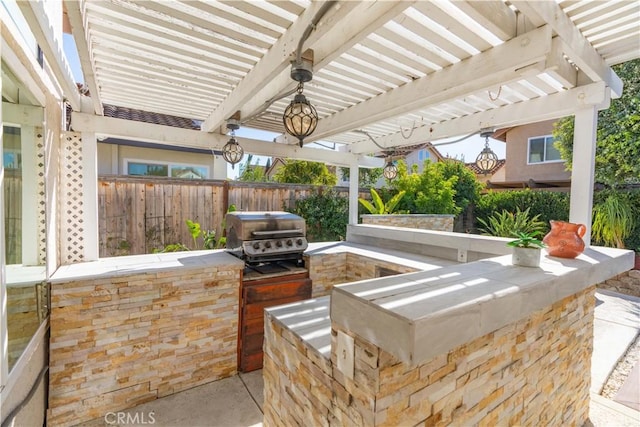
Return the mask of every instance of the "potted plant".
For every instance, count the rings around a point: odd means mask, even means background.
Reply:
[[[516,239],[507,243],[507,245],[513,247],[512,260],[512,264],[527,267],[538,267],[540,263],[541,253],[541,249],[545,247],[545,244],[535,237],[540,234],[538,232],[530,233],[519,232]]]

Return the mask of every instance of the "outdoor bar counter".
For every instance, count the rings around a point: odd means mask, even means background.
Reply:
[[[244,262],[222,250],[138,255],[110,258],[60,267],[51,278],[49,409],[46,425],[63,426],[80,424],[96,419],[103,422],[105,413],[120,411],[135,405],[233,375],[237,372],[237,348],[239,289]]]
[[[595,284],[632,268],[633,252],[599,247],[590,247],[575,260],[544,256],[539,268],[512,266],[510,254],[435,269],[367,280],[335,286],[330,295],[302,304],[267,309],[265,325],[265,425],[448,425],[583,425],[588,417]],[[387,235],[391,242],[398,236],[394,233]],[[414,243],[424,238],[418,233]]]

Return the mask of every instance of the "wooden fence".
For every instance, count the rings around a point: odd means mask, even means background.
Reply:
[[[215,230],[217,236],[222,236],[224,217],[229,206],[234,204],[239,211],[267,211],[282,210],[292,206],[296,201],[323,189],[317,186],[271,183],[250,183],[215,180],[187,180],[152,177],[100,176],[98,184],[100,257],[150,253],[169,244],[182,243],[193,249],[194,244],[185,223],[187,219],[200,223],[202,230]],[[348,187],[335,187],[336,191],[347,197]],[[369,197],[369,191],[361,188],[360,197]],[[200,238],[197,245],[203,245]]]

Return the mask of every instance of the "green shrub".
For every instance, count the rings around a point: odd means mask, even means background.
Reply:
[[[458,179],[457,176],[445,177],[442,170],[430,161],[425,161],[422,173],[417,173],[417,164],[409,171],[405,162],[401,160],[398,163],[398,176],[389,184],[397,192],[405,191],[405,195],[401,199],[397,206],[398,210],[414,214],[457,214],[462,210],[454,203],[455,190],[454,188]]]
[[[362,198],[358,199],[359,203],[371,214],[386,214],[401,213],[396,210],[397,205],[404,195],[405,191],[401,191],[397,194],[391,198],[385,203],[379,194],[374,188],[370,188],[371,198],[372,196],[372,202]]]
[[[631,249],[640,252],[640,219],[640,189],[624,190],[605,190],[594,193],[594,202],[592,232],[594,244]]]
[[[539,220],[539,215],[530,216],[529,209],[522,211],[517,207],[515,213],[505,210],[489,217],[486,221],[483,219],[477,219],[482,226],[480,230],[483,234],[501,237],[517,237],[521,235],[528,235],[534,237],[542,235],[545,228],[545,223]]]
[[[307,239],[312,242],[325,241],[334,241],[345,240],[346,236],[346,229],[348,222],[348,199],[339,195],[338,193],[332,190],[321,191],[306,198],[297,200],[294,207],[285,209],[304,218],[306,222],[307,234]]]
[[[530,215],[535,216],[544,224],[543,234],[550,230],[549,220],[560,220],[567,221],[569,217],[569,194],[565,193],[548,191],[533,191],[528,189],[524,190],[497,192],[491,191],[481,196],[474,210],[476,219],[479,225],[481,220],[487,222],[491,216],[498,212],[506,211],[512,212],[528,210]]]
[[[457,177],[454,187],[455,192],[454,197],[454,204],[463,212],[471,204],[477,203],[480,193],[484,186],[477,178],[475,174],[462,162],[454,159],[446,159],[435,164],[442,174],[443,178],[447,180],[453,177]]]

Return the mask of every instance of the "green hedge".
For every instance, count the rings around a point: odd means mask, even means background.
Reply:
[[[348,222],[348,199],[339,195],[338,193],[332,190],[325,190],[296,201],[295,206],[286,210],[304,218],[306,223],[307,237],[310,242],[330,241],[340,241],[346,239],[346,230]]]
[[[486,222],[490,216],[503,210],[510,212],[515,212],[518,208],[523,211],[529,208],[530,216],[540,215],[539,219],[544,222],[547,228],[544,234],[550,230],[549,220],[563,220],[567,221],[569,217],[569,196],[567,193],[546,191],[533,191],[528,189],[526,190],[497,192],[491,191],[481,196],[475,207],[474,212],[477,226],[477,219],[481,218]]]
[[[481,218],[487,221],[490,216],[503,210],[514,212],[519,208],[523,210],[529,208],[531,216],[539,214],[541,219],[547,226],[545,233],[549,231],[549,220],[569,220],[569,201],[570,197],[568,193],[545,191],[533,191],[528,189],[526,190],[495,192],[491,191],[481,196],[474,209],[474,213],[476,220],[476,228],[478,224],[477,219]],[[630,200],[635,209],[637,219],[634,230],[631,236],[625,240],[625,247],[640,252],[640,187],[629,190],[615,190],[624,192]],[[594,192],[594,205],[603,201],[613,189]]]

